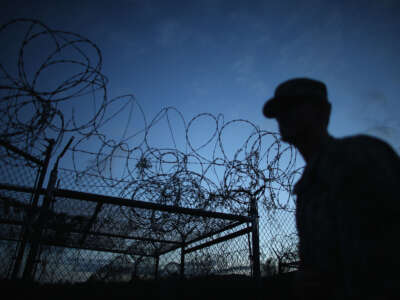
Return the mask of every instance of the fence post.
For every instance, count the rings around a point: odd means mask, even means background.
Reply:
[[[184,279],[185,262],[185,244],[183,241],[181,248],[181,255],[180,272],[180,278],[183,279]]]
[[[53,191],[55,184],[57,180],[57,169],[53,167],[49,180],[44,200],[40,210],[40,214],[37,223],[33,225],[33,231],[34,229],[33,238],[31,244],[31,246],[23,274],[23,279],[28,280],[33,279],[33,270],[35,266],[37,256],[42,235],[44,225],[46,221],[46,217],[48,217],[49,208],[52,198]]]
[[[259,237],[259,219],[257,203],[257,199],[255,196],[251,196],[250,203],[250,212],[252,219],[251,225],[252,227],[252,270],[253,276],[256,281],[260,281],[260,260]]]
[[[159,256],[158,254],[153,258],[155,259],[155,263],[154,276],[155,280],[158,280],[159,263]]]
[[[48,216],[50,204],[52,200],[53,196],[53,192],[57,181],[58,173],[58,165],[60,160],[63,156],[71,144],[75,137],[71,137],[69,141],[57,158],[57,159],[50,174],[50,176],[43,203],[40,210],[40,214],[37,222],[34,226],[34,235],[32,240],[31,247],[23,275],[23,280],[29,280],[34,278],[34,271],[38,254],[39,247],[41,242],[44,225]]]
[[[45,159],[42,165],[41,171],[30,207],[30,209],[27,213],[26,218],[22,230],[23,231],[22,236],[22,240],[19,247],[18,252],[14,266],[12,274],[12,279],[17,279],[21,266],[27,242],[28,242],[30,234],[32,219],[34,217],[35,209],[37,206],[38,200],[40,195],[40,191],[43,185],[44,180],[46,175],[51,155],[55,142],[54,140],[49,140],[49,145],[47,146]]]

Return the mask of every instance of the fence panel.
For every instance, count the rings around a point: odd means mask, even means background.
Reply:
[[[173,227],[184,214],[164,213],[160,211],[136,208],[127,209],[120,205],[55,196],[52,200],[41,243],[38,263],[35,268],[34,279],[44,282],[103,280],[104,281],[128,281],[138,277],[147,278],[174,276],[181,272],[182,256],[181,239],[177,238],[177,231],[158,233],[154,226],[166,226],[167,221],[154,221],[158,218],[167,217]],[[18,254],[19,244],[23,237],[22,229],[27,211],[32,200],[34,187],[37,182],[40,167],[12,159],[12,163],[6,160],[0,165],[1,174],[5,174],[0,180],[0,184],[9,184],[21,187],[31,187],[31,192],[25,192],[0,189],[1,205],[1,217],[0,246],[2,255],[1,273],[4,279],[10,277]],[[185,245],[184,272],[185,277],[202,276],[213,274],[228,274],[251,275],[252,271],[251,242],[250,232],[213,244],[214,241],[248,228],[245,222],[239,226],[189,244]],[[279,209],[270,209],[262,203],[258,203],[259,219],[261,266],[261,274],[265,276],[295,270],[297,258],[297,241],[293,208]],[[128,190],[121,187],[121,182],[113,186],[106,184],[94,176],[89,176],[87,182],[74,171],[61,170],[59,177],[59,187],[68,187],[81,190],[99,191],[106,195],[113,195],[128,194]],[[183,223],[192,224],[192,228],[206,226],[227,226],[230,222],[208,224],[205,218],[188,217]],[[8,155],[3,146],[2,158]],[[155,253],[164,253],[158,257]],[[177,248],[172,251],[166,251],[172,248]]]
[[[260,224],[260,239],[261,273],[263,277],[296,270],[298,265],[298,239],[295,221],[295,214],[293,208],[283,209],[275,209],[271,210],[266,208],[262,203],[259,204]]]
[[[199,260],[199,253],[195,259],[192,252],[204,253],[205,250],[197,251],[206,247],[210,249],[207,253],[208,264],[218,261],[218,267],[213,267],[213,271],[219,273],[234,270],[233,262],[244,256],[233,252],[249,252],[247,239],[243,239],[244,234],[249,234],[250,230],[244,221],[250,222],[250,217],[188,208],[164,205],[98,194],[79,192],[82,186],[74,185],[75,181],[70,179],[77,174],[66,170],[61,170],[59,178],[59,188],[54,190],[49,209],[46,215],[40,242],[40,255],[34,273],[34,280],[49,282],[67,281],[71,282],[92,280],[113,281],[128,281],[138,277],[145,278],[155,278],[174,275],[173,269],[179,268],[179,272],[182,276],[185,268],[190,276],[194,276],[194,271],[206,268]],[[189,257],[188,265],[182,263],[182,244],[184,249],[184,256]],[[228,255],[232,256],[230,263],[224,266],[222,258]],[[109,188],[107,195],[117,195],[116,188]],[[248,260],[240,265],[249,268]],[[96,187],[103,192],[103,186]],[[67,186],[75,190],[65,190]],[[220,244],[212,246],[216,241]],[[177,263],[175,257],[179,258]]]
[[[30,245],[26,245],[27,233],[26,229],[29,228],[29,217],[28,212],[34,215],[36,210],[32,209],[32,204],[35,199],[35,191],[40,183],[40,174],[44,179],[45,166],[42,161],[27,154],[17,148],[1,140],[0,145],[0,249],[1,247],[0,256],[1,263],[0,270],[0,277],[4,279],[19,275],[20,270],[20,265],[26,254],[25,248]],[[7,189],[4,186],[16,186],[28,188],[32,191],[28,193]],[[35,201],[40,201],[38,196]]]

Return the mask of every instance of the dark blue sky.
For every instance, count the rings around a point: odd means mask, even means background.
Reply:
[[[23,1],[13,0],[3,4],[1,22],[5,22],[13,18],[21,17],[38,19],[54,29],[75,32],[87,37],[98,45],[103,55],[103,72],[109,79],[109,95],[134,94],[150,120],[163,107],[174,106],[188,119],[201,112],[222,113],[226,120],[237,118],[248,119],[264,129],[277,130],[275,120],[265,120],[261,114],[261,108],[266,99],[272,95],[277,84],[291,77],[306,76],[320,79],[328,85],[329,95],[333,108],[330,130],[335,137],[359,133],[367,133],[380,136],[397,148],[400,146],[398,93],[400,84],[400,38],[400,2],[395,0],[323,1],[226,1],[220,0],[190,1]]]
[[[324,81],[328,87],[329,98],[332,103],[332,115],[329,130],[336,137],[364,133],[380,136],[400,151],[399,89],[400,85],[400,0],[312,0],[246,1],[224,0],[175,1],[169,0],[153,1],[149,0],[69,1],[12,0],[2,2],[0,9],[0,25],[14,18],[31,18],[40,20],[51,28],[81,34],[97,44],[103,55],[103,73],[109,78],[108,93],[110,98],[126,94],[134,94],[149,122],[163,107],[174,106],[183,114],[187,122],[198,113],[224,114],[226,121],[239,118],[249,120],[264,130],[277,131],[277,122],[263,118],[261,111],[264,102],[273,95],[275,87],[282,81],[299,76],[306,76]],[[176,113],[171,112],[171,126],[164,121],[151,129],[151,147],[176,147],[186,153],[184,126]],[[119,139],[136,133],[144,127],[140,113],[135,106],[130,119],[128,108],[104,128],[108,138]],[[16,56],[22,32],[17,25],[14,32],[0,35],[0,63],[8,67],[16,65]],[[231,128],[223,137],[223,144],[232,154],[242,145],[252,128],[241,125]],[[190,134],[193,146],[199,146],[208,140],[214,129],[210,118],[193,125]],[[93,106],[89,96],[68,102],[66,108],[74,108],[80,119],[90,114]],[[40,56],[48,51],[46,44],[33,44],[25,68],[35,71]],[[43,76],[43,86],[50,86],[64,79],[71,69],[60,67]],[[85,168],[92,157],[82,156],[77,167]],[[212,147],[199,152],[209,159],[212,159]],[[93,145],[82,144],[80,149],[98,151]],[[125,162],[110,162],[119,172]],[[71,160],[63,159],[64,167],[71,168]],[[130,139],[131,147],[141,139]],[[141,154],[133,153],[131,158],[137,159]],[[116,151],[114,157],[127,154]]]

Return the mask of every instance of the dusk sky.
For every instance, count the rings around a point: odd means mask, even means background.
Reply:
[[[163,107],[173,106],[181,112],[187,121],[199,113],[206,112],[214,114],[222,113],[226,120],[239,118],[251,121],[262,129],[277,131],[276,121],[264,119],[260,111],[266,99],[270,98],[279,83],[293,77],[310,77],[324,81],[328,87],[329,98],[333,107],[329,131],[337,137],[361,133],[371,134],[383,138],[398,150],[400,145],[400,132],[398,91],[400,84],[400,22],[398,17],[400,12],[400,1],[392,0],[325,1],[321,0],[303,1],[233,1],[213,0],[191,1],[16,1],[4,1],[1,8],[1,24],[18,17],[38,19],[53,29],[74,32],[86,37],[99,46],[103,56],[103,72],[109,79],[108,92],[111,97],[127,94],[134,94],[144,111],[147,118],[151,120]],[[80,102],[79,107],[84,107],[86,103]]]
[[[357,134],[369,134],[382,138],[400,152],[400,58],[400,0],[281,0],[277,1],[201,0],[196,1],[156,0],[68,1],[6,0],[0,4],[0,25],[17,18],[36,19],[52,29],[76,33],[87,38],[97,45],[102,54],[102,73],[108,78],[107,93],[109,98],[132,94],[142,109],[148,124],[164,107],[174,107],[184,116],[187,125],[192,118],[201,113],[223,114],[225,122],[235,119],[248,120],[261,129],[278,132],[276,120],[265,119],[261,111],[266,100],[271,98],[277,85],[285,80],[296,77],[308,77],[323,81],[328,86],[328,97],[333,106],[329,130],[334,137],[341,137]],[[102,130],[107,140],[128,141],[131,148],[142,140],[144,123],[138,106],[125,107]],[[185,137],[185,128],[176,111],[171,111],[171,115],[152,128],[150,136],[151,147],[178,148],[182,153],[189,154]],[[26,28],[18,24],[0,33],[0,64],[16,78],[18,53]],[[29,81],[39,66],[41,59],[53,51],[50,45],[40,40],[26,48],[25,66]],[[231,127],[222,141],[228,152],[233,153],[240,147],[253,129],[249,124],[240,123]],[[49,69],[36,84],[36,89],[53,89],[70,74],[73,68],[61,64]],[[191,127],[190,137],[195,149],[212,137],[214,127],[212,119],[207,116]],[[63,104],[66,115],[73,110],[77,117],[74,121],[81,122],[96,110],[89,95]],[[79,144],[79,149],[97,152],[101,144]],[[86,168],[91,159],[82,154],[77,164],[79,168]],[[211,160],[213,145],[198,152]],[[109,116],[122,107],[123,99],[110,108]],[[92,49],[84,48],[91,60],[94,65],[97,59]],[[71,159],[63,159],[61,167],[72,169]],[[0,115],[0,129],[4,128],[8,120]],[[137,162],[140,156],[139,150],[129,158]],[[22,112],[29,121],[30,105]],[[5,77],[0,68],[0,89]],[[293,214],[288,229],[294,230]],[[122,162],[113,163],[120,172]],[[8,104],[0,103],[0,113]],[[59,145],[63,146],[68,142],[66,137]],[[84,192],[100,192],[95,188]],[[46,110],[46,104],[41,103],[41,109]],[[11,84],[19,85],[20,78]],[[0,90],[0,96],[9,91]],[[232,161],[224,160],[226,166]]]

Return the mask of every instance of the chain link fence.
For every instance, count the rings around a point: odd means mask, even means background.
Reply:
[[[18,276],[18,268],[24,254],[26,244],[20,242],[26,237],[27,233],[25,229],[28,227],[30,217],[29,213],[33,214],[37,205],[40,200],[40,196],[38,192],[42,185],[47,166],[44,162],[20,150],[4,141],[0,141],[0,241],[0,258],[1,262],[0,267],[0,279]],[[28,192],[23,192],[9,188],[13,186],[17,186],[31,190]]]
[[[118,282],[139,279],[174,277],[189,277],[232,274],[252,276],[252,259],[251,218],[236,220],[237,215],[220,213],[224,218],[199,214],[197,210],[177,211],[166,211],[164,206],[146,207],[135,206],[135,199],[125,200],[119,196],[129,196],[131,188],[121,181],[111,185],[95,175],[82,175],[72,170],[60,169],[56,186],[50,200],[49,210],[43,211],[46,221],[43,225],[38,251],[32,273],[33,279],[40,282],[80,282],[93,281]],[[3,278],[11,278],[14,270],[14,276],[22,276],[22,269],[16,270],[15,263],[24,240],[24,222],[31,206],[41,168],[13,160],[15,164],[9,164],[4,159],[1,168],[2,172],[1,207],[1,242],[2,263],[0,267]],[[283,209],[272,209],[262,202],[258,202],[261,276],[269,276],[294,270],[297,266],[297,239],[294,216],[294,206]],[[0,147],[3,152],[1,157],[8,157],[6,147]],[[21,259],[26,263],[28,250]],[[15,187],[6,189],[4,184]],[[42,188],[41,199],[46,192]],[[25,246],[29,251],[31,243]]]
[[[29,274],[35,281],[51,283],[57,282],[114,281],[131,281],[137,278],[149,278],[205,276],[211,274],[251,274],[250,243],[251,217],[182,207],[174,207],[111,196],[121,194],[115,187],[107,186],[104,191],[100,186],[93,185],[93,177],[89,176],[88,184],[99,192],[91,193],[76,191],[82,188],[75,184],[77,179],[82,182],[82,178],[73,171],[63,169],[58,172],[57,185],[50,194],[48,189],[39,191],[43,198],[40,213],[35,214],[34,228],[40,227],[40,235],[34,230],[29,237],[23,235],[24,222],[6,209],[10,205],[5,198],[14,199],[13,209],[17,207],[15,199],[25,198],[25,205],[20,207],[22,214],[29,215],[31,205],[29,199],[35,190],[30,187],[13,182],[8,186],[2,185],[3,215],[1,227],[3,252],[7,262],[4,272],[6,278],[11,277],[12,263],[16,258],[16,246],[28,242],[21,266],[28,264],[29,256],[33,255],[34,262]],[[16,277],[22,277],[22,268]],[[37,252],[31,253],[37,247]]]
[[[262,276],[269,276],[297,270],[299,262],[298,251],[298,239],[294,211],[282,210],[270,211],[261,205],[259,206],[260,222],[260,248],[261,270]]]

